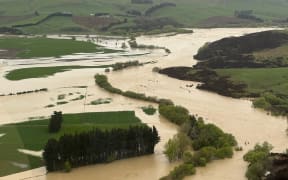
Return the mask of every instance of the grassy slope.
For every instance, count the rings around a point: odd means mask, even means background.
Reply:
[[[260,51],[255,52],[253,53],[256,57],[260,59],[267,58],[284,57],[288,59],[288,44],[285,44],[281,46],[273,49],[268,49]]]
[[[239,82],[243,82],[248,85],[248,91],[250,92],[257,93],[267,91],[272,91],[275,93],[284,94],[288,95],[288,68],[239,68],[219,69],[215,70],[220,74],[218,75],[230,76],[233,81]],[[288,61],[288,45],[286,44],[276,48],[263,50],[252,53],[257,59],[257,61],[261,61],[263,59],[268,59],[274,61],[276,61],[277,58],[282,57]]]
[[[38,78],[51,76],[57,73],[68,71],[74,69],[94,68],[105,68],[110,66],[108,65],[104,65],[102,66],[63,66],[45,67],[34,67],[30,68],[16,69],[9,72],[7,73],[5,77],[9,80],[20,80],[34,78]]]
[[[42,149],[48,139],[53,137],[56,138],[64,134],[90,130],[96,127],[101,129],[122,128],[126,128],[132,125],[139,125],[141,124],[140,120],[136,117],[134,112],[128,111],[126,112],[105,112],[93,113],[71,114],[67,114],[63,115],[63,119],[64,119],[62,128],[60,132],[55,134],[48,134],[48,120],[33,121],[15,124],[0,126],[0,134],[4,133],[6,135],[0,138],[0,176],[2,176],[42,166],[44,164],[40,158],[34,157],[20,153],[16,149],[21,148],[38,151]],[[11,162],[15,162],[23,164],[28,164],[29,167],[22,169],[11,164]]]
[[[221,75],[230,76],[232,80],[237,81],[243,82],[248,85],[248,89],[246,89],[250,92],[258,92],[269,91],[271,90],[276,93],[279,93],[288,95],[288,68],[263,68],[255,69],[243,68],[241,69],[217,69],[216,71]]]
[[[32,26],[20,28],[23,32],[31,34],[36,34],[40,32],[42,33],[40,34],[63,34],[63,33],[67,34],[68,31],[66,30],[73,29],[81,29],[80,32],[80,33],[84,33],[83,34],[90,32],[88,30],[81,26],[73,22],[71,17],[53,17],[48,20],[36,26]],[[70,33],[73,34],[78,34],[79,32],[75,31],[71,31]]]
[[[177,5],[177,7],[170,7],[161,9],[155,12],[152,16],[157,17],[171,17],[187,26],[195,25],[202,20],[212,16],[233,16],[234,10],[253,10],[257,16],[267,19],[287,18],[288,1],[284,0],[216,0],[178,0],[174,1]],[[69,1],[65,0],[56,0],[52,1],[40,0],[36,1],[32,0],[0,0],[0,11],[4,15],[22,15],[33,14],[36,10],[41,14],[48,14],[52,12],[71,12],[76,15],[88,15],[97,12],[108,12],[114,14],[125,14],[126,11],[130,9],[136,9],[143,12],[152,5],[141,5],[131,4],[129,0],[106,1],[104,0],[73,0]],[[161,2],[172,2],[171,0],[154,0],[154,4],[158,4]]]
[[[0,49],[16,49],[20,51],[15,55],[19,58],[23,58],[46,57],[54,57],[76,53],[88,53],[104,51],[105,49],[90,42],[78,41],[66,39],[59,39],[39,38],[0,38]]]
[[[222,16],[220,15],[229,16],[233,16],[235,10],[254,10],[255,15],[265,19],[271,19],[285,17],[288,15],[286,13],[288,5],[288,2],[284,0],[249,0],[251,1],[245,0],[217,0],[219,1],[211,0],[177,0],[177,8],[166,8],[158,11],[153,15],[160,16],[168,16],[173,17],[181,22],[185,24],[194,25],[198,23],[199,21],[207,18],[213,16]]]

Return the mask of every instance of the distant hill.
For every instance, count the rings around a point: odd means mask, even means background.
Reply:
[[[70,13],[74,16],[81,17],[85,17],[97,14],[108,14],[106,18],[113,17],[108,22],[114,22],[118,19],[120,24],[112,24],[113,28],[132,26],[135,25],[134,20],[141,16],[148,14],[150,19],[168,18],[186,27],[193,27],[198,26],[211,27],[221,24],[221,26],[234,26],[257,25],[264,22],[266,24],[278,22],[285,23],[288,17],[287,8],[288,10],[288,0],[176,0],[135,0],[109,0],[55,0],[51,1],[45,0],[0,0],[0,26],[9,26],[36,22],[53,13]],[[52,17],[52,21],[56,19],[57,23],[50,22],[45,26],[57,26],[61,24],[62,28],[50,29],[46,31],[55,33],[71,29],[75,31],[80,28],[82,32],[94,30],[88,27],[95,27],[93,24],[86,27],[72,20],[70,16],[60,20]],[[26,32],[36,33],[42,31],[46,32],[44,27],[22,28]],[[90,22],[95,21],[90,18]],[[120,23],[124,21],[126,19],[125,23]],[[100,27],[104,27],[101,23]],[[105,26],[108,23],[104,22]]]

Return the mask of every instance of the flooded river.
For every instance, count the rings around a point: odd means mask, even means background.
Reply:
[[[244,148],[244,152],[237,152],[232,159],[215,161],[204,168],[198,168],[195,176],[187,177],[186,180],[244,180],[247,165],[242,159],[243,154],[257,143],[267,141],[273,145],[276,152],[283,152],[288,146],[288,138],[285,133],[287,124],[286,119],[269,116],[264,112],[253,108],[251,101],[229,98],[212,93],[196,89],[195,86],[187,88],[186,85],[197,84],[190,82],[177,80],[152,72],[153,67],[186,66],[191,66],[197,62],[192,57],[204,43],[214,41],[226,37],[267,30],[263,28],[252,28],[234,29],[196,29],[194,33],[174,36],[148,36],[136,38],[139,44],[150,44],[167,47],[172,53],[167,56],[163,53],[153,53],[148,56],[130,57],[115,57],[112,61],[126,61],[136,59],[140,61],[157,61],[157,64],[149,64],[142,67],[132,68],[121,71],[109,73],[108,78],[112,85],[121,89],[142,92],[148,95],[171,99],[177,104],[188,108],[191,113],[204,117],[206,122],[214,123],[225,131],[233,134],[239,143]],[[95,86],[93,75],[104,70],[87,69],[80,69],[58,74],[52,77],[36,79],[30,79],[17,82],[11,82],[0,77],[0,91],[7,92],[13,89],[30,88],[35,89],[45,87],[49,88],[49,92],[16,97],[0,97],[0,113],[1,117],[0,124],[19,121],[32,116],[47,116],[54,110],[61,110],[65,113],[89,111],[134,110],[139,118],[149,125],[155,125],[161,137],[161,141],[156,147],[156,153],[153,155],[119,161],[108,164],[103,164],[74,169],[70,174],[58,173],[45,174],[44,168],[29,171],[5,177],[3,179],[22,179],[34,176],[33,179],[62,180],[94,179],[105,180],[155,180],[167,174],[176,165],[169,163],[163,154],[163,146],[177,131],[177,127],[156,115],[150,117],[145,115],[139,107],[148,104],[116,95],[112,95]],[[91,95],[88,100],[100,98],[112,98],[114,102],[110,104],[91,107],[89,106],[83,107],[83,102],[75,102],[51,109],[43,108],[47,104],[51,103],[52,99],[60,93],[68,93],[72,91],[79,91],[84,94],[86,89],[78,90],[71,86],[84,85],[88,86],[87,93]],[[8,66],[0,68],[0,74],[12,68]],[[249,141],[249,145],[244,145],[245,141]],[[92,62],[85,61],[85,65]],[[67,86],[71,88],[62,88]]]

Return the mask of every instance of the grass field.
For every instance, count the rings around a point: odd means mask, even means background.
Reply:
[[[283,45],[279,47],[271,49],[267,49],[260,51],[258,51],[252,54],[256,57],[256,58],[262,60],[260,59],[265,59],[281,57],[286,58],[287,62],[288,60],[288,44],[284,44],[286,45]]]
[[[85,69],[92,68],[106,68],[110,66],[111,65],[104,65],[100,66],[63,66],[45,67],[34,67],[30,68],[16,69],[9,72],[4,76],[9,80],[13,80],[13,81],[26,79],[35,78],[39,78],[51,76],[57,73],[68,71],[74,69],[82,69],[87,68]]]
[[[66,39],[61,39],[39,38],[0,38],[0,49],[13,50],[17,50],[16,58],[24,58],[47,57],[57,57],[77,53],[84,53],[103,52],[101,51],[108,52],[113,52],[113,50],[109,50],[99,46],[90,42],[78,41]]]
[[[26,170],[43,166],[43,162],[40,158],[27,155],[21,153],[16,150],[20,148],[32,150],[37,151],[41,150],[46,143],[49,138],[57,138],[64,134],[74,133],[84,131],[88,131],[94,128],[106,129],[117,128],[126,128],[132,125],[140,125],[141,121],[136,117],[134,111],[125,111],[123,112],[102,112],[92,113],[70,114],[64,114],[62,128],[59,133],[53,134],[48,134],[48,126],[49,120],[38,120],[21,123],[5,125],[0,127],[0,134],[6,134],[2,137],[0,137],[0,177],[6,175],[19,172]],[[14,163],[26,165],[28,166],[24,168],[18,167],[12,164]]]
[[[38,25],[26,27],[21,28],[22,31],[26,33],[32,34],[36,34],[40,32],[42,33],[40,34],[67,34],[69,31],[70,33],[69,34],[88,34],[89,30],[73,22],[71,17],[53,17],[48,20]]]
[[[230,76],[233,81],[240,82],[238,81],[243,82],[248,85],[248,89],[246,89],[250,92],[257,92],[272,91],[276,93],[284,94],[288,95],[288,68],[259,68],[255,69],[251,68],[251,69],[247,68],[243,68],[241,69],[218,69],[216,70],[219,75]]]

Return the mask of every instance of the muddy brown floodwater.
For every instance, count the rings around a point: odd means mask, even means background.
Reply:
[[[267,141],[273,145],[276,152],[283,152],[288,146],[288,139],[285,133],[286,125],[286,119],[278,117],[272,117],[261,111],[253,108],[251,101],[225,97],[212,93],[196,89],[195,86],[187,88],[186,85],[195,83],[174,79],[152,72],[153,67],[186,66],[191,66],[197,62],[192,57],[204,43],[214,41],[226,37],[243,35],[243,34],[268,30],[268,28],[236,28],[220,29],[195,29],[193,34],[189,34],[173,36],[145,36],[137,38],[139,44],[151,44],[159,46],[164,46],[170,49],[172,53],[168,56],[158,53],[148,56],[140,56],[136,58],[140,61],[157,61],[158,63],[136,68],[131,68],[121,71],[109,73],[108,77],[112,85],[121,89],[142,92],[148,95],[171,99],[177,104],[184,106],[192,113],[204,117],[206,122],[214,123],[225,131],[233,134],[244,149],[241,153],[237,151],[232,159],[215,161],[203,168],[198,168],[196,175],[184,178],[188,180],[244,180],[247,165],[242,159],[243,154],[257,143]],[[35,87],[48,83],[51,90],[47,93],[15,97],[0,97],[0,112],[2,119],[0,123],[16,122],[28,117],[49,115],[51,111],[42,107],[51,101],[51,97],[63,92],[68,93],[74,90],[73,88],[63,89],[63,83],[70,86],[79,85],[88,85],[87,91],[91,94],[90,99],[101,97],[114,99],[111,104],[94,107],[86,107],[85,111],[134,110],[139,118],[149,125],[155,125],[161,137],[161,141],[156,147],[156,153],[153,155],[117,161],[109,164],[102,164],[73,169],[72,173],[50,173],[46,176],[44,168],[29,171],[5,177],[4,179],[21,179],[32,176],[36,179],[57,180],[95,179],[104,180],[155,180],[167,174],[177,164],[170,164],[163,154],[164,143],[177,132],[177,127],[156,115],[152,116],[147,116],[138,108],[148,103],[110,94],[95,86],[93,76],[97,72],[103,72],[103,70],[74,70],[43,79],[34,79],[17,82],[10,82],[0,78],[1,84],[6,83],[8,88]],[[83,112],[83,102],[74,102],[60,107],[64,113],[71,112]],[[42,102],[32,106],[26,106],[20,103],[28,100]],[[130,57],[120,57],[113,60],[124,61],[134,59]],[[8,91],[7,88],[0,88],[3,91]],[[249,145],[244,145],[245,141],[249,141]],[[51,110],[57,110],[58,106]],[[21,109],[22,105],[26,108]],[[18,105],[14,106],[17,101]]]

